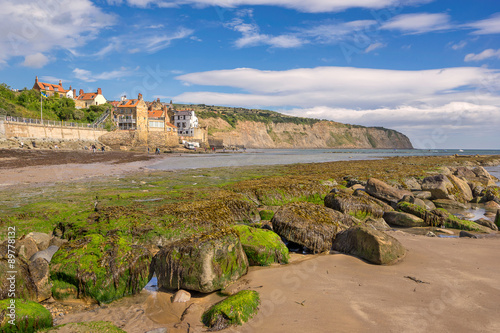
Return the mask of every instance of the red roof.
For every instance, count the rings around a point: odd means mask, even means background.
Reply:
[[[118,107],[136,107],[139,101],[138,99],[129,99],[131,100],[126,100],[119,103]]]
[[[97,93],[85,93],[80,95],[76,98],[79,100],[94,100],[94,99],[97,95]]]
[[[158,118],[163,117],[163,111],[159,110],[150,110],[152,111],[148,111],[148,117],[153,118]]]
[[[63,93],[65,93],[69,90],[65,90],[61,85],[57,84],[52,84],[40,82],[38,81],[36,84],[40,90],[51,91]]]
[[[165,122],[165,124],[167,127],[178,128],[176,126],[168,122]]]
[[[109,103],[109,101],[107,102],[113,106],[113,107],[117,107],[119,104],[120,103],[122,102],[118,101],[110,101]]]

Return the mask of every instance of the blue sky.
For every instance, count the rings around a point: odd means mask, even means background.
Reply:
[[[159,97],[165,101],[265,108],[293,115],[327,119],[346,123],[393,128],[407,134],[417,148],[500,148],[500,2],[493,0],[464,1],[460,0],[120,0],[75,0],[20,1],[0,0],[0,80],[15,88],[32,87],[36,74],[44,82],[63,82],[63,86],[95,92],[99,86],[108,100],[117,100],[122,95],[135,98],[140,91],[148,101]]]

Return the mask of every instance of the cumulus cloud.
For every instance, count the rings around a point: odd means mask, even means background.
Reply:
[[[471,28],[476,30],[471,34],[481,35],[490,34],[496,34],[500,33],[500,13],[493,14],[490,18],[478,21],[465,25],[465,27]]]
[[[299,0],[125,0],[131,6],[145,7],[153,5],[161,7],[171,7],[183,5],[190,5],[199,7],[216,6],[226,8],[234,8],[240,6],[252,6],[263,5],[278,6],[304,12],[316,13],[323,12],[336,12],[345,10],[349,8],[355,8],[378,9],[384,8],[392,6],[409,5],[420,3],[426,3],[433,0],[408,0],[404,1],[398,0],[311,0],[307,1]],[[122,0],[108,0],[108,3],[113,4],[122,3]]]
[[[90,71],[85,69],[75,68],[73,71],[74,76],[78,79],[87,82],[95,82],[99,80],[111,80],[118,79],[124,77],[135,75],[138,68],[133,70],[123,67],[118,70],[103,72],[98,74],[94,74]]]
[[[13,1],[5,0],[0,0],[0,29],[1,33],[0,38],[0,62],[4,62],[13,57],[18,56],[29,57],[25,60],[25,64],[30,66],[43,64],[44,60],[41,54],[60,48],[72,49],[84,45],[98,34],[101,29],[113,24],[115,20],[114,16],[106,14],[88,0],[73,1],[69,0],[51,0],[42,2],[26,0]]]
[[[496,58],[500,59],[500,49],[496,50],[492,49],[487,49],[478,54],[471,53],[466,55],[464,59],[464,61],[468,62],[473,61],[480,61],[491,58]]]
[[[450,23],[450,18],[448,14],[440,13],[416,13],[414,14],[407,14],[399,15],[391,19],[386,23],[383,24],[381,28],[388,30],[398,30],[405,33],[416,34],[449,29],[452,27]]]
[[[23,61],[23,66],[27,67],[36,68],[40,68],[46,65],[49,61],[49,60],[46,56],[41,53],[37,53],[30,55],[26,56],[24,62]]]

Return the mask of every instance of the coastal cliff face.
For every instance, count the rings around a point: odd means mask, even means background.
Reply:
[[[238,121],[234,127],[224,120],[219,118],[200,119],[200,125],[208,127],[209,140],[222,142],[227,146],[243,146],[247,148],[329,148],[406,149],[412,149],[413,147],[408,137],[396,131],[377,127],[366,127],[342,124],[328,121],[320,121],[312,125],[304,124],[243,121]]]

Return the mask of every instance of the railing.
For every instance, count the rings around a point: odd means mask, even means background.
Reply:
[[[24,118],[20,117],[4,116],[0,116],[0,120],[3,120],[7,122],[14,122],[28,124],[33,124],[51,126],[75,127],[79,128],[96,129],[102,129],[105,127],[101,124],[97,125],[86,123],[81,123],[62,121],[43,120],[39,119]]]
[[[119,124],[124,123],[131,123],[135,124],[136,123],[136,119],[125,119],[119,118],[118,122]]]
[[[110,114],[110,111],[108,110],[106,110],[99,118],[92,123],[93,126],[97,126],[103,123],[107,118]]]

